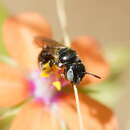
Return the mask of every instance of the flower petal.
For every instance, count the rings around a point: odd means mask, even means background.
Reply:
[[[43,106],[43,104],[31,102],[32,103],[27,104],[22,110],[16,117],[13,122],[10,129],[8,130],[60,130],[57,125],[54,124],[53,128],[52,125],[53,124],[51,124],[54,119],[54,121],[57,119],[53,118],[53,114],[52,116],[51,113],[48,108]]]
[[[28,92],[27,83],[25,79],[24,79],[22,74],[17,70],[16,69],[15,67],[12,67],[6,64],[0,63],[0,107],[9,107],[17,104],[21,102],[28,97]]]
[[[38,55],[40,52],[41,48],[38,47],[33,41],[35,36],[38,36],[51,37],[51,30],[49,25],[45,19],[39,15],[35,13],[24,13],[17,16],[11,17],[7,19],[4,25],[4,36],[5,44],[10,55],[11,56],[16,59],[18,63],[22,65],[23,67],[28,69],[29,70],[33,70],[37,68],[37,59]]]
[[[53,111],[54,112],[50,111],[50,108],[39,103],[39,104],[35,102],[36,103],[31,103],[26,106],[25,107],[16,117],[13,122],[11,127],[10,130],[27,130],[25,129],[32,130],[59,130],[62,128],[61,127],[58,122],[62,122],[62,125],[70,130],[80,130],[79,125],[79,121],[77,115],[75,101],[74,96],[70,95],[68,96],[63,98],[58,102],[57,102],[56,106],[51,108]],[[80,99],[81,107],[85,130],[117,130],[117,123],[114,114],[107,108],[97,102],[93,100],[88,97],[82,97],[81,95]]]
[[[80,95],[80,105],[83,121],[84,126],[85,130],[117,130],[117,124],[116,119],[114,115],[111,110],[97,102],[86,96]],[[58,113],[60,114],[62,118],[66,123],[69,129],[70,130],[80,130],[79,125],[79,121],[78,119],[76,105],[74,95],[69,95],[63,100],[65,101],[59,102],[58,110],[59,109]]]
[[[97,75],[101,77],[101,79],[102,79],[106,78],[109,73],[109,66],[105,59],[104,60],[103,54],[101,48],[98,43],[95,39],[87,36],[82,36],[80,37],[79,37],[75,40],[72,42],[72,48],[74,48],[83,61],[86,67],[88,73],[89,72],[90,72]],[[100,80],[96,78],[89,75],[86,75],[86,76],[83,81],[82,83],[84,84],[89,83],[95,82],[99,82]]]

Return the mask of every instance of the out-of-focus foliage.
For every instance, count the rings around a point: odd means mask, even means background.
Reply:
[[[14,115],[10,115],[12,116],[7,116],[7,117],[2,119],[1,121],[0,119],[0,130],[8,130],[9,127],[11,122],[14,117]]]
[[[126,46],[125,47],[118,45],[120,46],[110,47],[106,48],[106,56],[111,66],[111,77],[113,74],[116,78],[115,74],[121,74],[127,67],[130,62],[129,63],[130,57],[129,58],[130,52],[130,48]],[[119,76],[121,75],[117,75],[117,77]]]
[[[3,55],[7,55],[7,53],[3,43],[2,29],[4,21],[8,15],[8,14],[5,8],[4,9],[0,3],[0,58],[2,54]],[[9,110],[5,108],[0,108],[0,130],[7,130],[12,119],[14,115],[11,115],[3,118],[3,116],[1,116]]]
[[[127,68],[130,60],[129,59],[130,52],[130,48],[124,47],[111,47],[106,49],[106,58],[107,58],[109,63],[111,67],[111,71],[110,75],[107,80],[101,83],[89,86],[88,88],[88,85],[85,89],[81,90],[83,92],[102,103],[110,107],[114,107],[117,101],[120,97],[122,94],[124,87],[123,82],[120,81],[121,77]]]
[[[3,43],[2,31],[3,27],[2,29],[4,21],[8,15],[8,14],[5,8],[2,7],[0,3],[0,54],[7,54],[6,50]]]
[[[9,127],[12,121],[18,112],[23,108],[23,104],[27,102],[28,102],[29,98],[28,100],[26,100],[19,104],[15,106],[8,108],[0,108],[0,130],[8,130]]]

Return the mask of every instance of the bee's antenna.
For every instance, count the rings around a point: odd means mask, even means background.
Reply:
[[[85,74],[87,74],[99,79],[101,79],[101,77],[95,74],[89,72],[85,72]]]

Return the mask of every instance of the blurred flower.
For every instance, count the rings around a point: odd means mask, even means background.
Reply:
[[[0,89],[1,87],[0,96],[0,107],[10,107],[15,105],[27,99],[31,96],[32,100],[26,103],[24,107],[16,116],[11,125],[10,130],[53,130],[60,130],[60,125],[59,121],[63,121],[67,129],[72,130],[79,130],[79,125],[76,112],[76,108],[75,99],[73,93],[68,91],[66,92],[62,91],[58,92],[53,88],[51,83],[56,79],[56,75],[52,75],[48,78],[41,78],[39,75],[39,71],[37,63],[37,58],[39,53],[41,49],[33,42],[35,36],[52,37],[51,29],[49,25],[44,18],[34,13],[25,13],[17,16],[11,17],[5,22],[4,27],[4,35],[5,45],[10,56],[16,61],[17,65],[9,65],[4,63],[0,63]],[[84,124],[86,130],[117,130],[117,125],[115,117],[111,110],[103,105],[82,94],[79,94],[80,98],[80,103]],[[102,56],[101,49],[98,44],[97,41],[92,38],[86,36],[82,36],[73,41],[71,45],[76,50],[78,54],[81,58],[86,66],[87,70],[96,74],[102,77],[102,79],[106,78],[109,72],[109,67],[107,63]],[[96,83],[100,81],[92,77],[86,76],[82,82],[79,87],[83,86],[89,83]],[[54,124],[51,122],[56,121]],[[65,82],[61,82],[62,85]]]

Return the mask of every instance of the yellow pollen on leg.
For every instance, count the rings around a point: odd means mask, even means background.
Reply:
[[[44,68],[42,69],[49,70],[50,70],[50,67],[49,62],[45,64],[44,63],[42,67]]]
[[[40,75],[42,76],[40,77],[45,77],[45,78],[49,77],[49,73],[43,71],[43,73],[42,71]]]
[[[50,68],[49,62],[47,63],[42,66],[41,78],[42,77],[49,77],[49,73],[51,70],[51,66]]]
[[[52,83],[55,88],[59,91],[61,90],[61,83],[58,81],[56,81]]]

